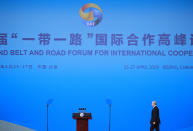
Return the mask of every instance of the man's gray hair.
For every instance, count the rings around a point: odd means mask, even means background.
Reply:
[[[152,101],[152,104],[153,102],[156,106],[157,105],[157,101]]]

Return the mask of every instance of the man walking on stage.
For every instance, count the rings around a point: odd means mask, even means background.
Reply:
[[[151,123],[150,131],[154,131],[152,130],[156,129],[154,130],[159,131],[160,118],[159,117],[159,108],[157,107],[157,103],[158,102],[154,101],[152,103],[153,110],[152,108],[151,120],[150,124]]]

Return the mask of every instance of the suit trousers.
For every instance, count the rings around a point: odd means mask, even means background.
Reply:
[[[150,131],[154,131],[154,129],[157,131],[159,131],[159,124],[152,124],[150,128]]]

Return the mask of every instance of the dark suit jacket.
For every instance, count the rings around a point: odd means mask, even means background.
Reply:
[[[160,109],[156,106],[152,109],[151,122],[149,123],[153,124],[154,121],[156,124],[160,124],[159,110]]]

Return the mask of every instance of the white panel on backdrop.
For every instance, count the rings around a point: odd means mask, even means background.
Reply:
[[[0,131],[35,131],[35,130],[30,129],[22,126],[11,123],[4,121],[0,120]]]

